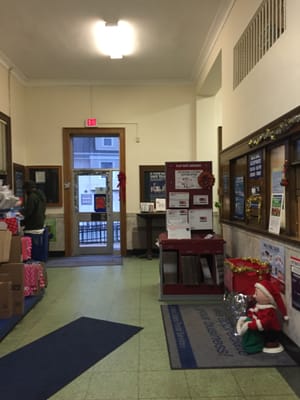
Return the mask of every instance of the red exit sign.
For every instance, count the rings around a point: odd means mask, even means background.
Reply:
[[[88,127],[95,127],[97,126],[97,122],[96,118],[89,118],[85,120],[85,126]]]

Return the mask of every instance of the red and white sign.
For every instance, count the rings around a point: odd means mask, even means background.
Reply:
[[[97,126],[97,122],[96,118],[89,118],[85,120],[85,126],[88,127],[95,127]]]

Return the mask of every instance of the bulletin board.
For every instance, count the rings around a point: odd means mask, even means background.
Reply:
[[[166,162],[166,192],[167,208],[207,209],[212,209],[212,187],[214,183],[214,178],[212,174],[212,161],[206,161],[204,162]]]
[[[36,183],[36,187],[44,192],[46,199],[47,203],[47,207],[62,207],[62,173],[61,166],[27,166],[27,172],[28,178]]]
[[[25,167],[22,165],[15,163],[13,163],[13,187],[14,195],[18,197],[19,197],[20,200],[23,201],[23,195],[24,195],[23,191],[23,187],[25,180]]]
[[[165,165],[140,165],[139,168],[140,190],[140,202],[154,202],[158,198],[166,198],[166,188]]]

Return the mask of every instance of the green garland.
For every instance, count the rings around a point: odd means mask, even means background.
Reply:
[[[300,122],[300,114],[297,114],[288,119],[284,120],[275,128],[274,129],[266,128],[266,130],[262,132],[257,136],[256,137],[249,140],[248,145],[250,147],[254,147],[266,141],[273,141],[277,139],[283,134],[287,132],[292,126]]]

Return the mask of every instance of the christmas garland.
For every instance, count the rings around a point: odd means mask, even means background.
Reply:
[[[224,262],[227,266],[228,265],[232,272],[236,273],[251,272],[255,272],[260,275],[265,274],[269,274],[271,269],[271,265],[267,262],[263,262],[255,258],[253,258],[247,257],[249,258],[229,259],[225,259]]]
[[[198,183],[201,188],[205,189],[209,189],[213,186],[215,182],[215,178],[214,175],[207,171],[203,171],[198,177]]]

